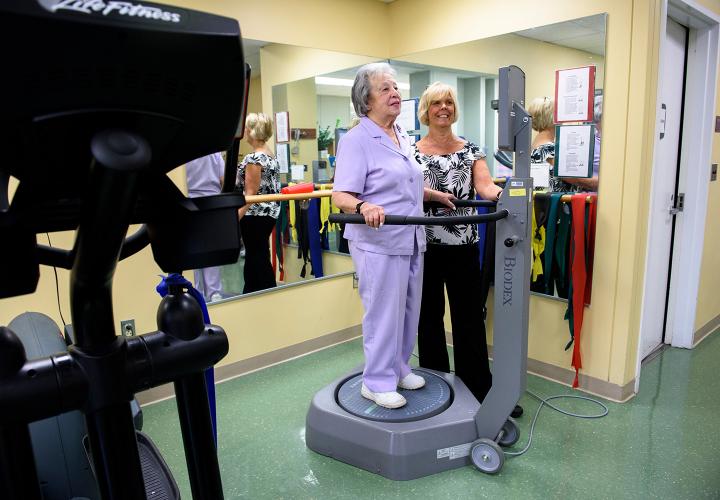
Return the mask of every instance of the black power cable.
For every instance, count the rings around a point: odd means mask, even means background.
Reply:
[[[57,269],[54,265],[53,268],[55,278],[56,290],[56,294],[58,309],[61,319],[63,327],[67,324],[64,319],[61,307],[60,299],[59,294],[59,281]],[[46,232],[46,236],[48,241],[48,245],[53,248],[50,238],[50,234]]]

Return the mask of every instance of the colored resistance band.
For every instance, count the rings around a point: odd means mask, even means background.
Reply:
[[[571,366],[575,367],[576,375],[573,382],[573,388],[578,387],[578,373],[582,366],[580,343],[585,304],[589,304],[591,286],[593,251],[590,243],[594,244],[596,209],[595,197],[588,207],[586,193],[573,195],[571,199],[572,219],[571,252],[571,290],[568,306],[568,318],[571,324],[571,343],[574,342]]]
[[[289,207],[294,204],[283,201],[280,204],[280,212],[274,229],[273,238],[273,270],[276,271],[276,258],[279,268],[279,280],[284,282],[284,246],[289,239],[289,224],[288,217]]]
[[[586,220],[586,246],[587,250],[586,257],[586,262],[587,276],[585,292],[585,304],[590,304],[591,299],[592,279],[594,260],[595,237],[595,233],[597,214],[597,194],[589,194],[592,200],[588,208]]]
[[[205,325],[210,323],[209,315],[204,297],[193,285],[180,274],[176,273],[171,273],[167,276],[161,276],[162,280],[157,286],[156,291],[164,298],[168,293],[170,286],[181,286],[187,289],[189,294],[197,301],[201,308]],[[204,371],[210,412],[212,421],[213,431],[216,448],[217,446],[217,430],[216,407],[215,389],[214,380],[214,369],[212,366]]]
[[[545,249],[546,239],[546,234],[545,227],[537,223],[535,203],[533,206],[531,216],[531,229],[532,239],[531,243],[532,255],[531,278],[531,282],[534,283],[539,280],[539,276],[543,274],[542,255]]]
[[[550,193],[546,235],[546,243],[544,255],[544,274],[545,294],[554,295],[554,282],[555,268],[554,264],[555,246],[558,222],[558,209],[562,193]]]
[[[307,213],[308,225],[309,247],[312,270],[312,274],[317,278],[324,277],[322,258],[321,232],[320,221],[320,200],[316,198],[310,201]]]
[[[478,243],[477,243],[479,250],[479,260],[482,268],[484,260],[485,245],[486,231],[486,224],[478,224]],[[476,213],[479,215],[490,213],[489,207],[481,206],[476,207]],[[477,195],[476,199],[480,200],[481,198]]]

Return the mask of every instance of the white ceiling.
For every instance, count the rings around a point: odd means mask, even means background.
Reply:
[[[516,32],[517,35],[588,52],[605,56],[605,36],[606,14],[599,14],[591,16]]]

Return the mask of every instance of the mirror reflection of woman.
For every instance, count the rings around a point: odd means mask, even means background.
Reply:
[[[483,401],[492,384],[492,377],[489,367],[484,320],[482,314],[485,298],[481,296],[481,273],[477,224],[450,226],[426,226],[427,248],[425,260],[418,338],[419,366],[445,372],[450,372],[444,325],[445,289],[447,292],[451,316],[455,373],[467,386],[479,402]],[[457,98],[455,90],[447,84],[436,82],[429,86],[420,98],[418,116],[420,122],[429,127],[428,134],[415,144],[415,159],[422,165],[426,185],[441,192],[452,193],[457,199],[474,200],[477,192],[485,200],[498,200],[502,191],[493,181],[486,163],[483,151],[475,144],[459,137],[452,131],[452,124],[458,120]],[[473,215],[473,207],[439,211],[438,215]]]
[[[245,247],[244,280],[243,294],[277,286],[270,258],[269,238],[280,212],[279,202],[264,202],[244,206],[238,210],[241,232]],[[246,196],[258,194],[276,194],[280,192],[279,165],[273,153],[267,146],[267,141],[272,135],[273,127],[271,118],[262,113],[252,113],[247,116],[244,136],[254,151],[244,157],[237,170],[236,189],[243,191]]]
[[[452,208],[452,194],[432,191],[424,187],[422,172],[414,158],[407,133],[395,123],[400,113],[401,97],[393,70],[387,63],[372,63],[359,68],[352,89],[352,104],[361,121],[339,141],[332,199],[334,204],[344,212],[362,214],[366,225],[348,224],[345,233],[359,280],[359,290],[364,309],[362,325],[365,362],[361,395],[382,407],[399,408],[407,403],[397,389],[415,390],[424,386],[426,380],[412,372],[408,363],[415,344],[419,314],[425,234],[421,226],[407,225],[383,225],[386,212],[393,215],[422,216],[422,202],[432,197]]]
[[[534,138],[531,145],[531,155],[530,160],[532,164],[547,164],[549,184],[547,186],[535,184],[535,190],[564,191],[575,191],[574,187],[564,182],[558,177],[553,176],[553,172],[555,153],[554,100],[548,97],[533,99],[528,107],[528,112],[532,118],[532,127],[537,133]]]
[[[537,133],[531,145],[531,163],[536,164],[547,163],[549,170],[549,186],[535,186],[538,189],[560,192],[597,191],[598,183],[598,178],[596,166],[598,162],[594,161],[593,176],[589,178],[558,177],[553,175],[555,152],[556,131],[554,121],[554,99],[547,97],[533,99],[528,107],[528,112],[532,118],[532,127]],[[599,160],[599,138],[596,142],[597,158]]]

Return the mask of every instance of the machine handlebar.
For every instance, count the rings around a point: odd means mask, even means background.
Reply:
[[[504,209],[499,211],[487,214],[464,216],[449,216],[427,217],[414,216],[386,215],[384,223],[390,225],[450,225],[480,223],[494,222],[507,217],[510,213]],[[330,223],[365,224],[364,216],[360,214],[330,214],[329,219]]]

